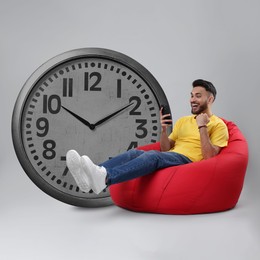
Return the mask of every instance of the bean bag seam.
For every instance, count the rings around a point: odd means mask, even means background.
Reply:
[[[161,200],[165,192],[165,191],[169,185],[170,181],[171,182],[175,175],[178,170],[179,169],[175,169],[175,170],[176,171],[172,172],[171,173],[170,179],[169,177],[168,180],[167,180],[165,185],[163,186],[163,190],[158,201],[156,208],[157,211],[160,205],[161,201]],[[177,166],[173,166],[171,167],[175,167]]]

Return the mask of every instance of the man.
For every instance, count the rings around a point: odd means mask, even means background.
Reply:
[[[97,195],[108,186],[152,173],[158,169],[185,164],[211,158],[219,153],[223,147],[227,146],[228,140],[228,131],[224,122],[212,113],[211,107],[216,97],[216,90],[213,84],[205,80],[199,79],[192,83],[193,87],[190,100],[191,108],[191,112],[193,115],[180,118],[175,124],[172,132],[168,137],[167,132],[167,128],[172,121],[171,119],[166,119],[170,114],[163,115],[160,109],[161,127],[161,132],[160,143],[161,151],[144,151],[133,149],[119,155],[99,165],[95,165],[86,154],[81,157],[75,150],[69,150],[66,156],[67,165],[79,188],[83,191],[88,192],[91,188]]]

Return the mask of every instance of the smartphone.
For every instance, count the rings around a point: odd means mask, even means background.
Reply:
[[[162,109],[162,113],[163,115],[167,114],[171,114],[171,113],[170,109],[168,105],[162,105],[160,106],[164,109]],[[171,116],[167,116],[169,117],[165,117],[165,119],[170,120],[172,119]],[[166,124],[173,124],[170,122],[166,122]]]

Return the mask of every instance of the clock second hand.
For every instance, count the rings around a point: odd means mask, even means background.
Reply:
[[[122,111],[129,107],[129,106],[133,105],[133,103],[129,103],[131,104],[128,104],[125,106],[119,109],[112,113],[100,120],[95,123],[94,126],[95,127],[103,123],[108,120],[114,116],[118,114]]]

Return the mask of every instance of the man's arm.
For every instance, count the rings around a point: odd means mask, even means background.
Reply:
[[[160,140],[160,148],[162,152],[164,152],[168,151],[174,146],[175,142],[172,140],[168,138],[167,131],[163,129],[162,130]]]
[[[221,147],[216,146],[212,144],[207,131],[207,127],[202,127],[200,128],[199,128],[201,144],[202,155],[204,159],[208,159],[215,156],[221,151]]]
[[[203,159],[208,159],[215,156],[221,151],[221,147],[216,146],[212,144],[207,131],[207,123],[210,121],[208,115],[203,113],[196,116],[196,120],[200,134],[201,147]]]

